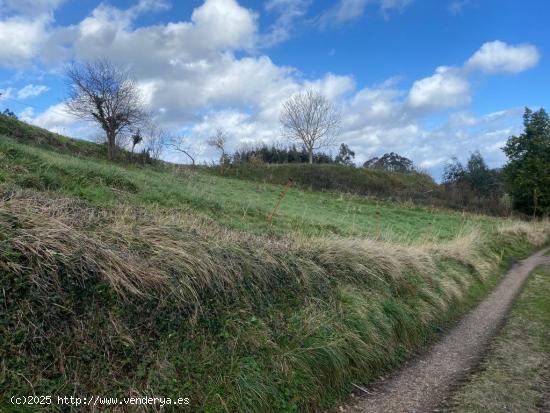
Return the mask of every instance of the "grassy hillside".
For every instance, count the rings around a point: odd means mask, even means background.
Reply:
[[[184,211],[195,211],[201,215],[207,216],[229,227],[260,233],[268,232],[281,234],[295,232],[311,235],[333,234],[344,235],[380,235],[390,239],[413,240],[427,233],[443,239],[450,239],[464,227],[474,222],[488,228],[495,225],[498,221],[487,217],[467,217],[459,213],[445,212],[431,213],[431,209],[410,205],[406,206],[383,201],[375,201],[348,194],[326,193],[292,188],[287,194],[275,220],[275,225],[270,225],[266,218],[277,202],[282,186],[227,178],[185,168],[156,168],[114,164],[96,159],[84,159],[19,143],[9,138],[3,138],[0,142],[0,157],[4,166],[0,171],[0,180],[4,185],[41,190],[52,190],[87,200],[93,206],[115,206],[122,202],[134,206],[172,208]]]
[[[388,199],[421,201],[428,199],[428,194],[438,190],[438,186],[429,175],[415,172],[403,173],[361,168],[353,168],[331,164],[315,164],[311,165],[297,164],[249,164],[243,163],[215,169],[218,173],[228,176],[268,183],[285,184],[290,177],[295,185],[307,189],[329,191],[335,191],[381,197]]]
[[[49,131],[26,123],[5,115],[0,115],[0,136],[9,137],[23,143],[53,150],[59,153],[67,153],[73,156],[87,156],[97,158],[102,157],[106,157],[106,147],[88,141],[72,139]]]
[[[547,240],[550,230],[548,223],[530,224],[375,201],[356,196],[291,188],[272,224],[266,220],[282,189],[280,185],[216,176],[206,172],[166,166],[146,167],[109,163],[101,159],[101,152],[79,152],[75,158],[66,147],[81,144],[70,140],[61,151],[58,143],[36,145],[34,138],[11,137],[0,136],[0,366],[0,396],[31,394],[190,397],[190,411],[228,412],[308,411],[330,406],[349,393],[351,383],[364,384],[400,362],[431,338],[435,328],[457,316],[490,288],[511,258],[524,255]],[[11,408],[5,398],[0,400],[0,410]]]

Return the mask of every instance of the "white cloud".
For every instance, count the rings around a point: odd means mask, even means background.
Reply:
[[[408,103],[411,108],[418,109],[446,109],[468,104],[471,100],[471,90],[468,75],[473,71],[478,70],[488,74],[499,73],[517,73],[534,66],[538,61],[540,56],[535,46],[529,45],[509,45],[501,41],[493,41],[485,44],[469,58],[463,67],[448,67],[444,66],[438,67],[433,75],[416,81],[409,92]]]
[[[420,162],[419,166],[424,169],[428,169],[437,166],[445,164],[445,163],[449,158],[444,156],[443,157],[439,157],[434,159],[427,159],[421,162]]]
[[[312,0],[269,0],[265,5],[265,11],[272,13],[278,13],[279,15],[276,20],[270,28],[267,33],[262,36],[261,43],[262,47],[268,47],[286,40],[291,36],[291,32],[295,28],[297,20],[304,17],[307,12]]]
[[[328,99],[335,100],[342,97],[347,93],[355,90],[355,80],[350,76],[344,76],[336,75],[329,73],[322,78],[312,81],[308,81],[304,82],[304,88],[317,90],[324,94]]]
[[[17,16],[8,18],[0,21],[0,43],[2,46],[0,49],[0,66],[9,67],[19,67],[25,65],[34,57],[38,50],[46,35],[46,28],[50,20],[48,16],[43,15],[39,17],[32,19]]]
[[[94,126],[75,118],[67,112],[64,103],[60,103],[51,106],[42,113],[36,114],[33,108],[28,107],[19,113],[20,119],[31,124],[38,126],[63,135],[75,137],[81,139],[94,139],[102,134]]]
[[[48,29],[53,20],[53,13],[65,0],[0,0],[0,44],[2,45],[0,49],[0,67],[17,68],[27,65],[36,55],[44,41],[48,36]]]
[[[256,22],[257,15],[250,10],[246,9],[241,6],[234,0],[206,0],[204,4],[194,10],[192,14],[191,19],[195,26],[195,31],[194,36],[196,40],[202,40],[202,44],[216,50],[227,49],[248,48],[253,46],[257,29]],[[223,31],[219,29],[223,27]]]
[[[43,93],[49,90],[49,87],[48,87],[44,85],[37,85],[29,84],[24,87],[18,91],[17,96],[18,99],[25,99],[38,96]]]
[[[449,4],[448,9],[449,12],[454,15],[458,15],[462,13],[464,8],[469,5],[472,1],[473,0],[454,0]]]
[[[358,18],[364,14],[368,6],[373,5],[377,5],[382,14],[387,17],[387,13],[392,9],[402,10],[414,0],[339,0],[337,4],[323,13],[320,18],[320,23],[322,27],[341,24],[348,21]]]
[[[255,13],[241,6],[234,0],[206,0],[202,5],[194,10],[190,21],[180,21],[157,25],[133,28],[133,21],[144,11],[143,7],[134,7],[127,10],[123,10],[103,4],[94,9],[90,15],[77,25],[56,29],[42,52],[42,56],[47,61],[57,60],[60,56],[64,58],[93,59],[100,57],[108,57],[121,63],[140,62],[134,66],[140,74],[151,73],[157,74],[181,65],[186,69],[195,66],[208,64],[208,60],[223,51],[246,50],[255,47],[257,39],[257,17]]]
[[[34,109],[31,107],[26,107],[25,109],[21,111],[18,115],[19,119],[20,119],[26,122],[31,123],[34,117]]]
[[[45,111],[36,116],[32,119],[32,123],[38,126],[51,130],[58,132],[64,127],[70,126],[76,123],[76,119],[69,114],[66,110],[64,103],[60,103],[50,107]]]
[[[460,72],[456,68],[441,66],[436,69],[435,74],[429,77],[415,81],[409,93],[408,100],[409,105],[414,108],[448,108],[466,104],[471,100],[469,83]]]
[[[509,45],[499,40],[485,43],[466,63],[466,68],[473,70],[479,70],[486,73],[518,73],[533,67],[539,62],[540,55],[536,47],[529,44]]]
[[[137,13],[141,13],[155,11],[169,10],[172,6],[168,0],[140,0],[130,9]]]
[[[66,0],[0,0],[0,15],[12,12],[22,15],[31,16],[36,16],[51,13],[62,4]]]
[[[0,101],[7,99],[11,99],[13,96],[15,92],[16,91],[12,88],[8,88],[6,89],[0,89]]]

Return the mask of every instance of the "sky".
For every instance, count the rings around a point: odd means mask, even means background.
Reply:
[[[491,168],[501,166],[506,160],[501,148],[509,136],[521,132],[523,107],[549,107],[550,2],[543,0],[209,0],[0,0],[0,109],[9,108],[23,120],[54,131],[82,139],[95,139],[102,134],[94,125],[83,123],[66,113],[63,102],[68,92],[63,72],[68,62],[107,58],[131,71],[155,120],[166,133],[186,135],[200,161],[210,161],[217,156],[204,142],[220,127],[227,133],[229,151],[250,143],[284,143],[279,119],[282,103],[292,95],[312,88],[324,94],[342,113],[342,123],[332,152],[344,141],[356,154],[356,163],[393,151],[412,159],[416,165],[439,179],[445,164],[453,155],[464,161],[475,149],[480,151]],[[185,161],[167,150],[163,157],[173,161]]]

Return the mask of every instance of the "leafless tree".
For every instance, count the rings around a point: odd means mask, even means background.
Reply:
[[[294,95],[285,102],[280,117],[280,121],[283,127],[283,133],[288,139],[296,141],[304,146],[309,155],[309,164],[313,163],[313,151],[330,146],[339,129],[341,121],[341,114],[327,98],[319,92],[311,90]]]
[[[168,143],[169,139],[165,133],[159,125],[152,121],[145,122],[144,133],[144,141],[145,151],[150,155],[152,159],[159,160],[161,157]]]
[[[207,140],[207,144],[217,149],[221,152],[220,163],[223,164],[228,160],[228,155],[227,157],[226,148],[227,136],[224,130],[220,128],[218,128],[215,135]]]
[[[147,116],[141,96],[136,84],[127,71],[106,60],[98,60],[98,61],[81,64],[74,63],[66,69],[67,81],[70,89],[68,100],[66,104],[69,113],[81,119],[96,122],[105,131],[109,160],[114,157],[120,135],[130,128],[140,124]]]
[[[193,166],[195,166],[195,156],[193,152],[190,144],[187,137],[183,135],[177,135],[179,136],[172,137],[167,141],[167,146],[178,152],[182,153],[187,156],[190,160]]]

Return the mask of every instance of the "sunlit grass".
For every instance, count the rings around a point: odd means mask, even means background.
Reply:
[[[81,159],[16,143],[5,139],[0,142],[0,149],[4,154],[3,181],[31,188],[56,190],[85,199],[97,206],[112,206],[122,202],[134,205],[157,205],[165,208],[188,209],[204,214],[229,227],[259,233],[283,234],[296,232],[314,236],[333,234],[345,236],[379,236],[401,242],[416,240],[427,236],[438,239],[451,239],[466,227],[476,226],[488,230],[496,224],[498,219],[448,211],[435,210],[425,207],[376,200],[356,195],[313,191],[291,188],[284,198],[271,225],[266,218],[275,205],[283,187],[278,185],[226,178],[191,169],[158,170],[128,165],[122,166],[92,159]]]

